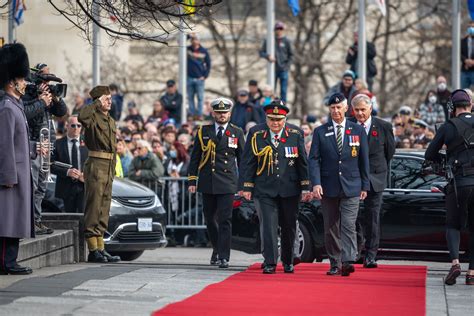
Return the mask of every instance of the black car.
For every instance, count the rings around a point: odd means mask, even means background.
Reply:
[[[113,182],[112,191],[112,199],[108,229],[104,238],[107,251],[114,254],[121,256],[124,261],[133,260],[137,258],[145,251],[167,246],[167,240],[165,235],[166,225],[166,212],[159,198],[153,191],[142,185],[127,179],[115,178]],[[54,197],[55,183],[56,176],[52,174],[53,183],[49,183],[45,197],[42,204],[44,212],[64,212],[63,201]]]
[[[446,260],[448,256],[445,235],[445,222],[446,218],[445,197],[442,190],[446,183],[446,179],[433,171],[432,167],[424,165],[424,152],[418,151],[397,151],[391,162],[388,178],[388,185],[383,194],[383,202],[381,212],[381,234],[379,258],[398,259]],[[300,207],[298,236],[300,241],[300,254],[303,262],[321,261],[325,255],[324,247],[323,224],[320,202],[315,200],[309,203],[301,203]],[[246,201],[241,198],[237,198],[234,202],[233,219],[233,248],[249,253],[260,253],[260,242],[258,218],[252,201]],[[461,242],[461,252],[463,259],[466,255],[467,245],[467,234],[463,234]]]

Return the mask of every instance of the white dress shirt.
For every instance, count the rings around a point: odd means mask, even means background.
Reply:
[[[228,123],[227,123],[223,125],[221,125],[217,123],[215,123],[215,131],[216,135],[217,135],[219,131],[219,127],[221,126],[223,127],[222,134],[223,132],[223,136],[226,129],[227,129]]]
[[[80,147],[80,138],[73,138],[67,137],[68,155],[69,153],[70,162],[72,165],[72,148],[73,144],[72,140],[75,139],[77,140],[76,145],[77,149],[78,165],[79,170],[81,170],[81,155],[79,147]]]

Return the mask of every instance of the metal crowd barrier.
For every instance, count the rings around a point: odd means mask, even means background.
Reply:
[[[199,193],[188,193],[188,181],[186,177],[175,178],[173,177],[160,177],[159,181],[145,181],[141,183],[154,191],[160,199],[168,215],[167,229],[205,229],[204,215],[202,209],[202,195]],[[177,190],[176,195],[171,195],[172,190]],[[173,199],[175,199],[175,206],[173,209]]]

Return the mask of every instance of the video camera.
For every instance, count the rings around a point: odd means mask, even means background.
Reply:
[[[67,91],[67,84],[63,84],[61,79],[53,74],[47,74],[31,73],[29,78],[27,80],[28,83],[26,89],[26,93],[32,95],[40,95],[42,92],[40,85],[47,82],[52,81],[59,83],[53,85],[52,84],[48,84],[49,89],[52,95],[58,98],[65,98]]]

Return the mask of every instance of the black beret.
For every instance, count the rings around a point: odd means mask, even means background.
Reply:
[[[17,78],[27,78],[30,72],[29,65],[29,61],[25,46],[19,43],[9,44],[3,46],[0,50],[0,87],[4,87],[8,82]]]
[[[334,93],[329,99],[327,106],[329,106],[333,104],[337,104],[342,102],[346,100],[345,96],[341,93]]]
[[[171,87],[175,85],[177,83],[173,80],[171,79],[166,82],[167,87]]]

